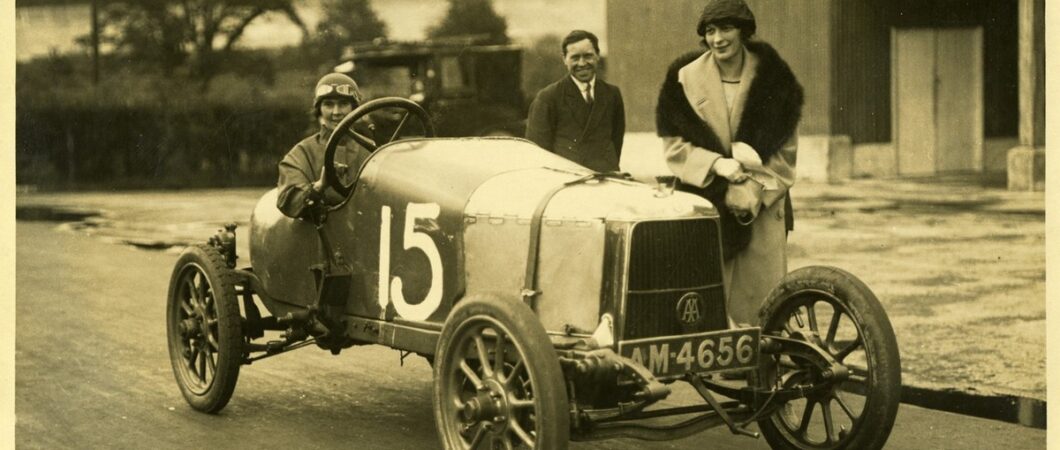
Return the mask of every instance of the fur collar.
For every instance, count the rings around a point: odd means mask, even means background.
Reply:
[[[711,52],[704,52],[697,58],[678,70],[678,81],[683,89],[686,100],[701,119],[714,131],[722,145],[722,153],[726,153],[730,149],[733,132],[739,125],[746,101],[748,91],[757,71],[758,58],[752,51],[744,51],[744,67],[740,76],[740,82],[737,86],[737,92],[731,108],[727,101],[720,71]]]
[[[783,146],[795,133],[800,118],[804,92],[788,66],[768,43],[757,41],[746,42],[747,50],[757,56],[758,62],[739,118],[734,140],[744,142],[754,147],[765,162]],[[680,136],[697,146],[725,153],[729,151],[728,138],[719,136],[716,130],[704,122],[689,103],[679,79],[681,69],[693,63],[704,55],[704,51],[697,51],[682,56],[671,64],[660,94],[656,116],[657,133],[662,137]]]

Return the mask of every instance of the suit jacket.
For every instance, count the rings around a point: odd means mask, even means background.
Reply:
[[[608,84],[597,76],[593,91],[594,101],[591,109],[584,99],[573,79],[568,75],[544,88],[538,93],[530,108],[526,137],[541,147],[595,171],[618,171],[625,130],[624,106],[620,91],[616,86]]]

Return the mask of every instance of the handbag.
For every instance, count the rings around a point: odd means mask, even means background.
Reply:
[[[762,204],[762,195],[764,187],[762,184],[750,178],[738,183],[730,183],[725,195],[725,203],[728,208],[736,219],[741,225],[748,225],[754,221],[760,211]]]

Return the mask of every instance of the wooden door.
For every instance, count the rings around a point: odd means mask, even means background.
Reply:
[[[898,175],[926,175],[951,172],[981,171],[983,138],[982,28],[915,28],[892,30],[892,120]]]

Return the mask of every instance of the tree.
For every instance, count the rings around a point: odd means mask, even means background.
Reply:
[[[428,35],[432,38],[477,35],[483,35],[487,36],[485,43],[502,44],[511,42],[507,35],[507,25],[506,20],[494,11],[491,0],[449,0],[449,9],[442,22],[429,30]]]
[[[123,52],[133,59],[147,63],[157,64],[164,70],[170,71],[182,65],[188,59],[184,47],[185,31],[181,20],[169,13],[167,5],[163,2],[144,1],[142,2],[115,2],[107,4],[102,10],[100,20],[100,43],[112,45],[116,51]]]
[[[561,48],[562,37],[554,34],[548,34],[535,39],[531,45],[527,48],[524,55],[522,91],[528,96],[527,100],[531,101],[536,95],[539,90],[567,74],[567,69],[563,62]]]
[[[371,5],[370,0],[323,0],[324,17],[318,24],[316,30],[316,48],[329,58],[337,57],[342,48],[352,42],[363,41],[369,41],[379,37],[386,37],[387,31],[386,24],[380,20]]]
[[[101,41],[139,60],[157,64],[163,70],[171,72],[186,65],[189,75],[201,81],[203,89],[207,87],[211,78],[217,74],[217,62],[230,54],[248,26],[266,12],[275,11],[283,13],[302,30],[304,37],[308,37],[308,29],[295,11],[291,0],[112,0],[106,3],[101,19]]]

